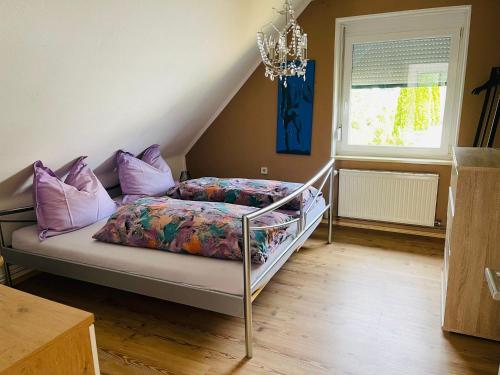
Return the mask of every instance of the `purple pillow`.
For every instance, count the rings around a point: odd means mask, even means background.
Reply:
[[[139,198],[146,196],[162,196],[166,194],[166,191],[175,185],[170,168],[160,154],[159,145],[156,144],[148,147],[138,158],[129,153],[120,150],[117,154],[118,173],[122,192],[124,194],[123,203],[127,203]]]
[[[34,162],[33,197],[38,226],[39,238],[43,240],[49,237],[73,231],[110,216],[116,209],[116,205],[93,172],[84,161],[87,156],[81,156],[72,166],[69,173],[64,182],[40,161]]]

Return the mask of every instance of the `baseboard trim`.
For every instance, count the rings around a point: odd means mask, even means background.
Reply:
[[[382,231],[408,234],[426,237],[440,238],[444,239],[446,234],[446,228],[433,228],[410,225],[363,220],[343,218],[336,217],[333,221],[333,225],[341,227],[347,227],[365,229]]]

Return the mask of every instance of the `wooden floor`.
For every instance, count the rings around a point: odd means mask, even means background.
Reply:
[[[244,360],[243,320],[107,288],[47,275],[40,275],[19,285],[20,289],[93,312],[96,316],[96,330],[101,369],[103,374],[338,374],[423,374],[497,374],[500,357],[500,343],[452,334],[443,334],[440,328],[440,274],[443,240],[355,229],[336,228],[334,245],[325,245],[324,228],[297,253],[290,260],[259,296],[254,305],[255,342],[254,359]]]

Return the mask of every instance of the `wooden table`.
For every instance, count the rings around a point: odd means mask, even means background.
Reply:
[[[94,320],[93,314],[31,295],[5,286],[0,285],[0,374],[18,375],[41,374],[61,375],[80,374],[99,374],[94,328],[93,324]]]

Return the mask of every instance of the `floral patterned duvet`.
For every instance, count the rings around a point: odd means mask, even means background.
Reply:
[[[207,201],[233,203],[240,205],[262,208],[290,194],[302,186],[302,184],[297,183],[268,180],[261,180],[237,178],[227,178],[203,177],[182,182],[171,189],[167,194],[168,196],[179,199],[197,201]],[[298,197],[289,202],[280,208],[286,210],[298,210],[300,206],[300,198]],[[304,191],[303,196],[303,201],[305,205],[316,193],[318,190],[312,187]]]
[[[143,247],[164,250],[179,253],[185,253],[225,259],[241,260],[243,247],[242,230],[242,216],[256,210],[256,208],[217,202],[204,202],[179,200],[166,197],[150,197],[137,200],[131,204],[121,206],[109,219],[105,226],[95,233],[93,238],[100,241],[138,247]],[[278,244],[284,241],[289,235],[286,227],[251,231],[251,246],[252,262],[261,264],[265,262]],[[261,226],[286,222],[290,216],[277,212],[273,212],[253,221],[252,225]]]

